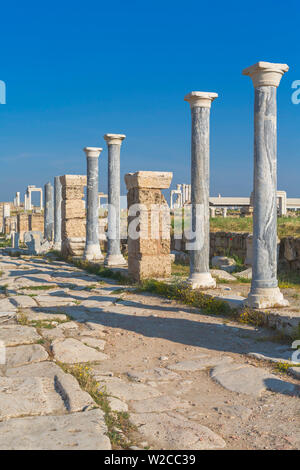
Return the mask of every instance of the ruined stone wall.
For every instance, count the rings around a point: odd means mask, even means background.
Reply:
[[[84,202],[84,189],[87,183],[87,178],[83,175],[65,175],[60,177],[60,181],[62,185],[62,204],[61,208],[62,226],[62,247],[61,249],[63,256],[82,256],[84,251],[86,234],[86,214]]]
[[[22,243],[24,240],[24,233],[29,231],[29,225],[28,214],[26,213],[19,213],[17,216],[17,231],[19,234],[19,238]]]
[[[33,214],[29,214],[28,218],[29,228],[30,231],[38,231],[42,232],[43,235],[44,233],[44,218],[43,214],[39,214],[31,213]]]
[[[281,239],[280,245],[279,256],[279,260],[283,268],[294,271],[300,272],[300,238],[286,237]]]

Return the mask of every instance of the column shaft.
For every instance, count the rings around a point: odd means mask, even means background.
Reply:
[[[276,197],[277,177],[276,149],[277,145],[276,136],[276,87],[266,86],[255,88],[254,125],[254,205],[253,228],[253,273],[252,288],[262,288],[277,287],[277,201]]]
[[[90,156],[87,153],[87,194],[86,217],[86,246],[84,255],[85,259],[94,260],[92,259],[98,260],[103,258],[100,248],[98,230],[98,157]]]
[[[44,218],[44,236],[48,241],[52,241],[53,237],[54,220],[53,205],[53,188],[50,182],[49,182],[44,186],[45,198],[44,196],[45,201]]]
[[[54,249],[59,250],[61,250],[61,214],[62,192],[62,188],[59,175],[54,178]]]

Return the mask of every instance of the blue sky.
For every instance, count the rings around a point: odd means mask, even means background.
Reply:
[[[12,200],[16,191],[23,193],[28,184],[43,185],[57,174],[85,174],[86,166],[83,146],[103,146],[99,162],[100,190],[107,191],[107,152],[103,134],[108,133],[125,133],[127,137],[122,147],[121,160],[122,194],[126,193],[123,174],[130,171],[145,170],[174,171],[173,184],[190,182],[190,107],[183,99],[185,94],[193,90],[218,92],[219,97],[211,106],[211,195],[248,196],[252,190],[253,134],[253,87],[250,78],[241,76],[242,69],[260,60],[288,63],[290,70],[283,78],[278,91],[278,188],[286,190],[290,197],[300,197],[300,106],[291,103],[292,82],[300,78],[299,31],[298,6],[296,1],[283,2],[277,1],[227,2],[173,1],[59,1],[44,2],[28,0],[1,4],[1,58],[0,77],[7,85],[7,104],[0,106],[0,161],[1,169],[0,200]]]

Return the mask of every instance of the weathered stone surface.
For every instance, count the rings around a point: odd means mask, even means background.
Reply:
[[[229,357],[221,358],[217,356],[211,356],[204,354],[202,354],[190,360],[182,361],[177,363],[173,365],[168,365],[168,369],[179,371],[191,371],[204,370],[209,367],[221,363],[227,363],[233,360]]]
[[[140,372],[131,371],[127,372],[127,374],[130,380],[137,382],[157,381],[161,382],[179,379],[182,378],[177,374],[167,369],[161,368],[153,368],[155,369],[151,369]]]
[[[3,298],[5,299],[0,299],[0,312],[15,312],[16,310],[16,306],[12,304],[12,302],[8,299],[10,298]]]
[[[235,418],[239,418],[243,420],[247,420],[250,416],[252,414],[252,410],[244,406],[240,405],[224,405],[216,408],[216,411],[220,414],[222,414],[230,416]]]
[[[157,396],[159,397],[150,398],[133,402],[131,405],[132,410],[137,413],[143,413],[162,412],[170,410],[187,408],[189,407],[188,403],[182,402],[175,398],[168,396]]]
[[[231,273],[235,271],[236,267],[236,263],[234,259],[223,256],[214,256],[211,261],[212,266],[214,267],[218,267],[222,270],[226,271],[229,273]]]
[[[252,269],[251,267],[247,269],[246,270],[235,273],[235,276],[238,278],[252,279]]]
[[[103,340],[88,336],[82,336],[81,338],[80,336],[80,341],[82,341],[82,343],[88,346],[103,351],[106,343],[104,340]]]
[[[128,410],[128,405],[124,402],[114,397],[108,397],[108,401],[111,409],[112,411],[123,412],[127,412]]]
[[[132,423],[137,426],[139,431],[149,442],[153,443],[157,442],[161,448],[168,450],[174,450],[178,449],[185,450],[194,450],[215,449],[227,447],[225,441],[219,436],[208,428],[197,423],[184,419],[174,417],[164,413],[154,413],[134,414],[130,415]]]
[[[11,303],[17,307],[24,308],[36,307],[37,305],[36,301],[32,297],[24,295],[21,295],[17,296],[10,296],[9,300],[10,300]]]
[[[52,379],[45,377],[28,377],[24,378],[20,377],[0,377],[0,420],[21,416],[29,416],[62,413],[66,410],[60,395],[55,391]]]
[[[111,450],[111,445],[109,439],[106,435],[107,429],[104,420],[104,414],[100,409],[97,409],[82,413],[78,413],[62,416],[43,416],[31,418],[15,419],[0,423],[0,449],[11,450],[20,450],[22,449],[31,450]]]
[[[106,354],[97,351],[93,348],[84,345],[82,342],[72,338],[67,338],[64,340],[55,340],[52,344],[52,349],[55,359],[60,362],[73,364],[74,363],[89,362],[102,361],[108,358]]]
[[[131,400],[141,400],[160,395],[161,393],[156,389],[147,385],[141,384],[131,383],[127,383],[116,377],[109,377],[96,375],[95,378],[99,383],[104,382],[105,387],[108,393],[113,396],[117,397],[122,400],[128,401]],[[100,388],[104,385],[100,385]]]
[[[52,383],[52,389],[56,391],[60,396],[63,402],[66,411],[71,412],[84,411],[97,405],[95,403],[89,394],[81,389],[76,379],[71,375],[66,373],[58,366],[54,362],[44,361],[44,362],[29,364],[24,366],[8,369],[6,373],[7,377],[24,378],[45,377],[51,379]]]
[[[37,309],[33,309],[31,310],[27,310],[23,313],[29,321],[50,321],[48,322],[57,321],[63,321],[67,320],[67,315],[62,313],[55,313],[57,312],[50,313],[44,312]]]
[[[31,345],[27,345],[7,348],[6,353],[7,367],[16,367],[22,365],[28,364],[28,363],[44,361],[48,359],[48,354],[42,346],[38,344],[33,344]]]
[[[268,390],[279,393],[292,395],[297,393],[297,389],[294,384],[282,380],[278,377],[261,368],[255,367],[248,365],[233,363],[217,365],[212,371],[211,376],[213,379],[225,388],[233,392],[242,393],[256,397],[261,395],[264,391]]]
[[[41,338],[40,336],[33,327],[18,325],[3,325],[0,329],[0,340],[3,341],[6,346],[12,346],[30,344],[35,343]]]
[[[54,328],[50,329],[46,328],[42,328],[41,331],[43,337],[50,341],[52,341],[56,339],[59,339],[64,338],[64,331],[58,328]]]
[[[210,272],[213,277],[219,280],[234,281],[236,281],[236,278],[228,272],[224,270],[220,269],[211,269]]]

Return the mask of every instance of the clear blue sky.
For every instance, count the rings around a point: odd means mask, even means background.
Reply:
[[[300,106],[291,103],[291,83],[300,78],[299,32],[298,2],[273,0],[244,2],[236,1],[133,1],[46,1],[6,2],[1,7],[1,58],[0,79],[7,83],[7,105],[0,105],[0,161],[1,167],[0,200],[12,200],[16,191],[23,192],[28,184],[43,185],[57,175],[86,173],[84,146],[104,146],[100,159],[100,191],[107,188],[107,152],[103,134],[108,133],[124,133],[128,136],[123,145],[121,157],[122,189],[124,195],[123,175],[128,171],[147,170],[174,171],[173,185],[190,181],[190,107],[183,99],[185,94],[193,90],[218,92],[220,97],[212,104],[211,123],[211,194],[248,196],[252,190],[253,108],[253,87],[250,79],[241,75],[242,69],[260,60],[288,63],[290,70],[283,78],[278,91],[278,188],[287,190],[289,197],[300,197]]]

